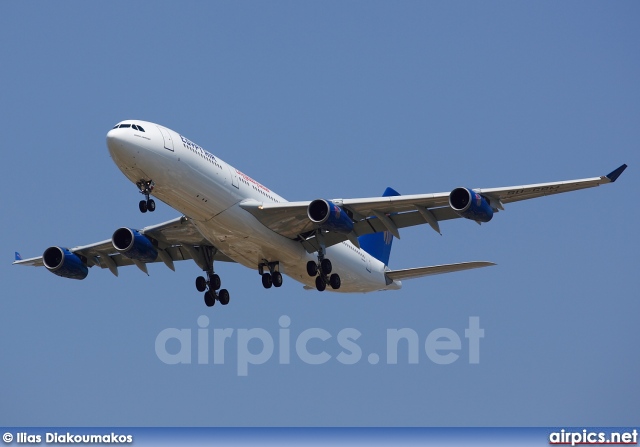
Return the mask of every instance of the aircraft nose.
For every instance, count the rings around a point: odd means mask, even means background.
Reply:
[[[117,131],[119,129],[112,129],[107,133],[106,137],[107,141],[107,145],[110,146],[116,143],[118,138]]]
[[[121,152],[125,149],[126,145],[126,137],[120,129],[111,129],[107,134],[106,139],[108,148],[111,153],[116,152]]]
[[[109,131],[106,136],[106,141],[109,152],[115,163],[122,168],[125,169],[135,166],[135,155],[137,151],[136,145],[131,142],[128,134],[125,129],[114,128]]]

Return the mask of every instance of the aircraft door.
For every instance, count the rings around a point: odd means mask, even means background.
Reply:
[[[167,149],[171,151],[174,151],[173,140],[171,134],[168,129],[165,128],[160,126],[157,126],[161,133],[164,141],[164,145],[165,149]]]
[[[230,172],[231,179],[232,183],[232,186],[239,189],[239,185],[238,176],[236,169],[229,165],[227,165]]]

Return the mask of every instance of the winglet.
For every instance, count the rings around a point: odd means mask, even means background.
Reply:
[[[15,261],[19,261],[23,259],[19,252],[16,251],[15,254]]]
[[[610,173],[605,176],[606,177],[612,182],[615,182],[617,179],[624,171],[627,167],[627,166],[628,165],[624,164],[619,167]]]

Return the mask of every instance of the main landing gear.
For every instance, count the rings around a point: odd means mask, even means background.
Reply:
[[[283,282],[283,278],[281,273],[279,271],[279,262],[269,262],[265,260],[259,264],[258,269],[260,275],[262,279],[262,284],[264,288],[268,289],[272,287],[281,287]],[[264,272],[265,266],[270,271]]]
[[[206,306],[211,307],[215,305],[216,300],[220,302],[220,304],[227,305],[230,300],[229,292],[225,289],[220,289],[221,285],[221,280],[219,276],[213,272],[213,257],[215,253],[213,247],[204,247],[203,253],[207,267],[205,271],[207,278],[206,280],[203,276],[198,276],[195,281],[196,287],[199,292],[204,292],[204,299]]]
[[[151,180],[144,180],[142,179],[136,183],[136,184],[139,189],[141,194],[145,195],[145,200],[141,200],[139,203],[139,208],[142,213],[151,212],[155,211],[156,207],[155,201],[152,199],[150,199],[150,195],[155,185],[155,183]]]
[[[328,283],[334,291],[335,290],[339,289],[341,285],[341,280],[339,275],[335,273],[332,273],[332,265],[330,260],[324,257],[325,255],[325,250],[322,245],[318,253],[318,262],[310,261],[307,264],[307,272],[310,277],[316,276],[315,284],[317,290],[321,292],[325,290]]]

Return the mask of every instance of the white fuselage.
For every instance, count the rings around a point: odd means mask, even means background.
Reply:
[[[308,253],[300,243],[278,234],[263,225],[251,214],[238,205],[244,200],[251,199],[261,202],[287,202],[282,197],[176,132],[150,122],[134,120],[122,122],[141,125],[145,132],[127,128],[113,128],[107,135],[107,145],[114,162],[130,181],[151,180],[156,184],[151,194],[191,219],[203,236],[214,246],[236,262],[255,270],[263,261],[278,262],[281,272],[311,288],[315,288],[315,278],[308,275],[306,269],[307,261],[318,259],[315,253]],[[339,273],[342,283],[339,292],[367,292],[385,289],[397,289],[401,287],[399,280],[386,285],[383,263],[349,242],[343,242],[327,248],[326,256],[333,263],[333,271]]]

